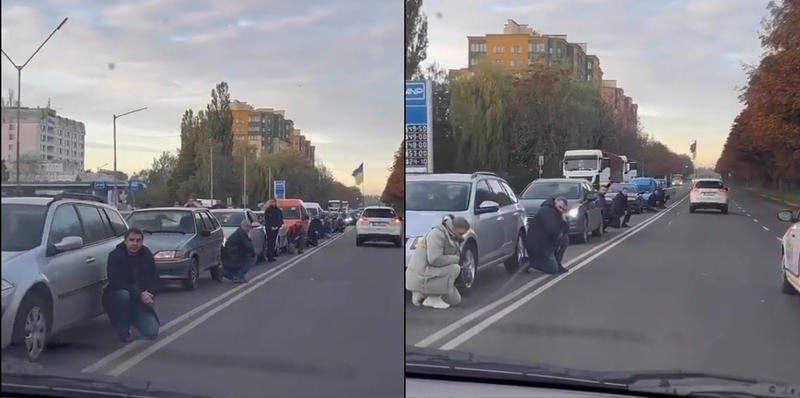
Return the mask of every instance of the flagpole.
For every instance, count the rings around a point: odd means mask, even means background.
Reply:
[[[361,183],[362,203],[362,208],[365,207],[366,207],[365,202],[364,185],[365,187],[365,177],[364,179],[365,173],[364,174],[365,168],[363,162],[362,164],[362,179]]]

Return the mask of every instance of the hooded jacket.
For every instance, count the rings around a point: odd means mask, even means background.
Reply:
[[[555,202],[554,198],[545,200],[529,225],[526,237],[526,249],[530,257],[531,261],[537,261],[548,257],[553,254],[556,248],[558,241],[562,234],[568,233],[569,227],[562,215],[555,207]]]
[[[131,297],[139,298],[142,292],[146,290],[153,294],[158,282],[158,277],[153,254],[146,246],[143,246],[136,255],[129,255],[123,241],[114,248],[109,254],[107,262],[107,271],[108,283],[103,293],[121,289],[129,291]]]
[[[453,266],[459,266],[460,258],[460,247],[453,232],[452,220],[448,218],[444,222],[433,227],[423,239],[418,243],[409,263],[405,276],[407,290],[419,292],[428,295],[444,295],[449,293],[455,284],[455,277],[445,268]]]

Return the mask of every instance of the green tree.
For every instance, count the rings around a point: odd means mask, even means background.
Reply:
[[[405,79],[408,80],[415,76],[419,70],[420,63],[426,59],[426,54],[428,42],[427,33],[427,17],[421,10],[422,4],[422,0],[405,0]]]
[[[405,142],[403,141],[395,154],[394,161],[390,168],[390,175],[381,197],[381,201],[393,207],[397,213],[403,214],[405,211],[404,205],[405,201],[405,194],[404,190],[405,186],[405,165],[404,161],[405,157]]]

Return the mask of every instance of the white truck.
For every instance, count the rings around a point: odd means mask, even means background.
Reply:
[[[638,162],[628,160],[627,156],[621,155],[620,156],[624,163],[623,182],[628,182],[634,178],[639,177],[639,167]]]
[[[563,161],[563,174],[565,178],[587,179],[596,188],[607,185],[612,182],[623,182],[624,175],[625,163],[620,156],[607,151],[591,149],[593,150],[571,150],[565,151]]]

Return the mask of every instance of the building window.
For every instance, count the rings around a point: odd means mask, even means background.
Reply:
[[[495,46],[494,49],[494,53],[499,54],[504,53],[504,49],[506,49],[502,46]]]
[[[512,53],[516,54],[520,54],[522,51],[520,46],[513,46],[512,49]]]
[[[13,144],[9,144],[8,147],[9,151],[12,151],[14,149],[14,145]]]
[[[473,66],[478,65],[479,61],[477,58],[470,58],[470,65]]]
[[[495,60],[496,65],[497,64],[502,65],[504,64],[503,60],[499,59],[497,60]]]
[[[13,140],[15,139],[15,135],[13,134],[9,134],[9,140]]]
[[[470,51],[473,52],[486,52],[486,44],[484,43],[471,43],[470,46]]]
[[[14,130],[14,126],[13,124],[9,124],[9,130]]]

